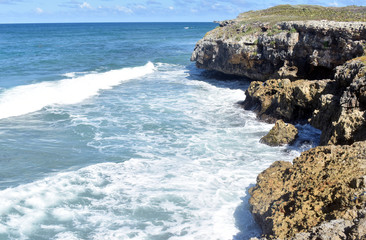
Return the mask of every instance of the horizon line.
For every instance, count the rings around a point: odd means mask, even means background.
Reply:
[[[5,23],[7,22],[1,23],[0,21],[0,25],[4,25],[9,24],[7,25],[24,24],[86,24],[91,23],[89,24],[96,23],[216,23],[216,21],[150,21],[152,22],[144,21],[130,21],[120,22],[116,21],[94,22],[90,21],[92,22],[28,22],[10,23]]]

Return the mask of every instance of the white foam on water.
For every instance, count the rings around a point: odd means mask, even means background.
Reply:
[[[90,71],[92,72],[71,72],[63,74],[60,75],[68,78],[73,78],[88,74],[95,74],[98,72],[94,71]]]
[[[132,93],[134,97],[129,100],[125,98],[118,102],[120,95],[118,88],[108,93],[104,100],[119,103],[93,107],[93,117],[87,117],[91,109],[74,107],[68,109],[74,125],[93,126],[96,132],[87,146],[99,149],[101,154],[111,152],[115,155],[120,154],[119,150],[128,144],[135,157],[123,162],[114,163],[110,162],[96,164],[73,171],[61,173],[36,181],[0,191],[0,238],[27,239],[70,239],[151,239],[168,240],[205,239],[209,240],[246,239],[260,232],[249,213],[247,190],[255,181],[257,174],[263,170],[276,160],[291,160],[299,152],[284,153],[285,147],[270,147],[259,143],[259,139],[274,125],[256,121],[255,114],[245,111],[235,103],[244,99],[244,90],[217,86],[208,82],[192,79],[188,80],[189,72],[178,66],[166,64],[156,64],[158,70],[146,76],[139,84],[145,91],[138,94]],[[145,87],[150,81],[160,85],[155,92]],[[128,112],[119,112],[113,107],[122,105]],[[128,127],[129,134],[117,130]],[[129,112],[134,112],[133,117],[125,117]],[[96,115],[97,110],[102,111],[102,115]],[[179,84],[184,87],[173,88]]]
[[[14,238],[32,238],[34,234],[48,230],[57,239],[68,236],[77,239],[148,239],[152,236],[161,236],[164,240],[167,235],[171,239],[227,239],[238,231],[232,218],[228,218],[238,205],[239,197],[244,194],[243,186],[233,188],[234,184],[240,184],[247,185],[243,170],[209,172],[216,169],[204,170],[199,161],[177,164],[180,159],[133,159],[123,163],[108,163],[94,165],[77,171],[60,174],[29,184],[1,191],[0,196],[1,201],[11,202],[6,214],[1,214],[0,233],[5,233]],[[67,229],[70,225],[74,226],[71,233],[59,233],[62,229]],[[177,166],[171,167],[173,160]],[[87,233],[83,232],[88,229]]]
[[[77,72],[72,72],[68,73],[62,74],[62,76],[70,78],[74,78],[76,76]]]
[[[155,68],[153,63],[149,62],[145,66],[130,68],[125,68],[118,70],[113,70],[103,73],[88,74],[77,78],[67,79],[51,82],[44,82],[28,85],[17,86],[11,89],[7,90],[0,94],[0,119],[15,116],[21,115],[40,110],[44,107],[57,104],[76,104],[90,97],[97,95],[100,90],[109,89],[125,81],[140,77],[153,72]]]
[[[53,238],[51,239],[58,240],[76,240],[80,239],[71,232],[62,232],[58,234]]]

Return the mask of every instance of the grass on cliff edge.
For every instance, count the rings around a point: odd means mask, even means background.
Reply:
[[[259,23],[263,23],[268,26],[269,30],[265,35],[273,35],[281,31],[281,30],[276,27],[276,23],[287,21],[323,20],[343,22],[357,21],[366,22],[366,6],[331,7],[325,7],[314,5],[279,5],[274,7],[262,10],[245,12],[240,14],[232,23],[225,27],[219,27],[207,33],[206,36],[210,36],[216,38],[228,39],[232,38],[238,41],[244,36],[249,35],[258,34],[262,32]]]
[[[247,24],[257,22],[265,22],[274,24],[275,23],[283,21],[290,21],[313,20],[328,20],[341,22],[341,21],[345,22],[356,21],[366,22],[366,6],[358,6],[336,7],[325,7],[313,5],[279,5],[274,7],[262,10],[245,12],[240,14],[237,19],[239,21],[244,24]]]

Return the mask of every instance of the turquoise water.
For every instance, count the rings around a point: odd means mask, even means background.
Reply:
[[[299,143],[293,148],[280,147],[272,148],[259,143],[259,139],[273,126],[257,121],[253,113],[245,111],[236,103],[245,99],[244,92],[249,83],[245,80],[220,78],[197,69],[189,60],[194,45],[209,30],[217,26],[212,23],[98,23],[92,24],[46,24],[0,25],[0,239],[247,239],[260,233],[249,212],[247,190],[255,181],[257,174],[276,160],[291,160],[299,154],[299,150],[312,145]],[[313,139],[319,134],[304,125],[305,138]]]

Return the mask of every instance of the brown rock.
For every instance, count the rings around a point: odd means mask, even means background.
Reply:
[[[349,146],[329,146],[317,147],[303,153],[293,161],[293,165],[285,162],[276,162],[269,168],[260,174],[257,179],[257,185],[250,190],[251,197],[250,202],[252,214],[263,230],[263,234],[271,238],[288,239],[301,232],[306,232],[326,221],[341,219],[352,221],[357,218],[360,209],[364,208],[366,201],[364,197],[366,190],[366,141],[355,143]]]
[[[257,112],[258,118],[268,122],[273,122],[277,119],[282,119],[288,122],[309,122],[315,127],[322,130],[321,141],[321,145],[334,144],[351,144],[356,141],[366,140],[366,64],[359,61],[351,61],[337,68],[335,76],[335,80],[303,80],[291,81],[288,79],[274,79],[268,80],[263,83],[258,81],[252,82],[246,92],[246,98],[243,104],[244,108],[248,110],[253,110]]]
[[[270,146],[279,146],[287,144],[292,144],[296,139],[298,135],[298,131],[296,127],[295,126],[291,124],[287,124],[282,120],[278,120],[268,134],[261,138],[261,142],[266,144]]]
[[[364,98],[366,87],[366,65],[360,61],[355,61],[351,61],[337,68],[335,77],[340,89],[338,96],[331,97],[327,99],[326,103],[321,103],[318,112],[315,112],[312,123],[314,125],[322,130],[321,143],[322,145],[329,144],[351,144],[355,141],[366,140],[366,103]],[[322,118],[324,122],[320,122]]]
[[[320,103],[321,95],[324,94],[335,91],[334,80],[315,80],[311,81],[305,80],[299,80],[291,82],[289,79],[273,79],[263,82],[255,81],[250,84],[249,88],[245,91],[246,98],[243,104],[244,108],[248,110],[253,110],[257,112],[260,119],[273,123],[273,119],[282,119],[287,122],[302,121],[311,117],[314,111]]]

